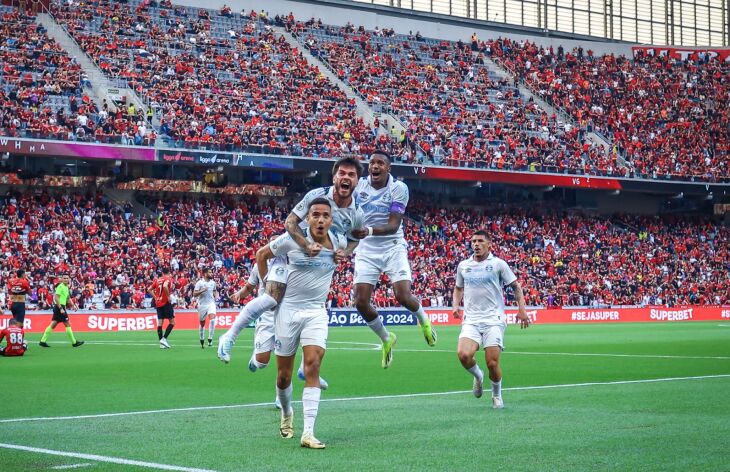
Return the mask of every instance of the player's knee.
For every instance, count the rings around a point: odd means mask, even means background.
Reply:
[[[278,388],[283,389],[287,388],[291,383],[291,373],[290,371],[286,372],[280,370],[277,375],[277,386]]]
[[[462,364],[466,364],[470,362],[473,358],[473,354],[469,352],[460,350],[457,353],[459,360]]]
[[[320,369],[321,365],[321,360],[317,358],[309,359],[305,360],[304,367],[305,375],[314,375],[319,376]]]
[[[358,311],[362,314],[368,312],[370,307],[370,301],[368,298],[362,297],[357,297],[355,301],[355,305]]]
[[[496,359],[487,359],[487,368],[491,371],[495,370],[499,368],[499,361]]]

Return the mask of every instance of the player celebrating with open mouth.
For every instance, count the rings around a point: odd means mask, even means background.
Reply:
[[[371,302],[373,291],[383,272],[387,275],[393,285],[395,296],[399,304],[407,309],[418,319],[425,339],[429,346],[435,346],[438,337],[418,299],[413,296],[411,288],[412,278],[410,264],[408,258],[408,247],[404,237],[402,221],[409,198],[409,192],[406,184],[393,178],[390,173],[391,159],[387,153],[378,150],[370,156],[369,167],[369,177],[360,179],[355,194],[357,200],[364,214],[363,229],[353,231],[353,237],[362,238],[356,250],[354,278],[355,304],[359,312],[373,331],[381,338],[383,355],[381,364],[383,368],[388,368],[392,361],[392,350],[397,340],[395,334],[387,331]]]
[[[299,344],[303,347],[305,385],[302,397],[304,416],[304,426],[301,442],[302,447],[321,449],[326,446],[314,437],[314,426],[318,412],[321,394],[319,373],[326,346],[328,331],[328,319],[326,303],[336,265],[335,254],[345,250],[348,241],[344,235],[330,230],[332,225],[332,206],[327,198],[316,198],[310,203],[306,219],[308,226],[303,232],[308,244],[317,246],[317,255],[309,255],[287,232],[257,252],[257,265],[261,280],[267,277],[267,260],[282,255],[286,256],[288,273],[287,288],[282,301],[278,306],[275,318],[275,351],[278,366],[277,385],[277,395],[281,405],[280,433],[283,439],[293,438],[292,375],[295,355]]]

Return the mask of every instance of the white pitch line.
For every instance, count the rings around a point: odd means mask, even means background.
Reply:
[[[93,465],[90,463],[78,463],[80,464],[61,465],[52,467],[52,469],[58,470],[62,470],[80,468],[87,467]]]
[[[570,356],[585,357],[654,358],[659,359],[718,360],[730,360],[730,356],[694,356],[672,355],[636,354],[604,353],[586,353],[552,352],[510,351],[506,350],[503,355],[515,354],[520,355]],[[381,350],[381,346],[374,343],[348,342],[330,342],[330,344],[345,344],[369,346],[367,347],[355,347],[351,348],[341,347],[329,347],[328,350],[363,351]],[[158,346],[158,343],[139,343],[119,341],[87,341],[86,344],[99,345],[140,346]],[[399,352],[403,352],[446,353],[455,354],[457,350],[435,349],[407,349],[395,349]],[[172,347],[199,347],[195,344],[173,344]],[[246,345],[236,346],[236,349],[247,350],[252,349],[252,346]],[[68,343],[59,341],[54,344],[66,344]]]
[[[69,416],[47,417],[13,418],[0,420],[0,423],[11,423],[66,420],[101,418],[178,412],[246,408],[266,406],[271,408],[272,402],[259,403],[207,406],[138,411]],[[561,384],[502,388],[506,391],[519,391],[600,386],[606,386],[630,384],[649,383],[726,378],[730,378],[730,374],[718,374],[712,375],[631,380]],[[434,392],[354,397],[330,398],[321,399],[320,402],[342,402],[376,400],[436,396],[445,396],[472,393],[472,390],[460,390],[456,391]],[[293,401],[292,403],[298,404],[302,401]]]
[[[0,443],[0,448],[3,448],[35,453],[65,457],[69,457],[100,462],[149,468],[163,470],[186,472],[216,472],[208,469],[192,468],[126,459],[108,456],[60,451],[12,444]]]

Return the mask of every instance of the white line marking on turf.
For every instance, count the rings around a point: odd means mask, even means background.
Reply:
[[[52,469],[60,470],[71,469],[86,467],[91,466],[93,465],[90,463],[78,463],[80,464],[61,465],[52,467]]]
[[[0,423],[9,423],[66,420],[115,417],[176,412],[246,408],[266,406],[271,408],[272,402],[208,406],[124,412],[70,416],[48,417],[13,418],[0,420]],[[545,385],[502,388],[506,391],[517,391],[583,387],[665,382],[725,378],[730,378],[730,374],[717,374],[712,375],[631,380]],[[321,399],[320,402],[341,402],[407,398],[433,396],[443,396],[472,393],[472,390],[457,390],[459,391],[433,392],[355,397],[329,398]],[[301,401],[293,401],[292,403],[301,403]]]
[[[61,451],[39,448],[10,444],[0,443],[0,448],[12,449],[17,450],[35,453],[59,456],[64,457],[70,457],[100,462],[143,467],[164,470],[187,472],[216,472],[208,469],[191,468],[133,460],[93,454],[87,454]]]
[[[505,351],[504,355],[514,354],[519,355],[573,356],[600,357],[648,358],[667,359],[730,360],[730,356],[695,356],[673,355],[635,354],[605,353],[586,353],[552,352],[510,351]],[[381,345],[373,343],[349,342],[330,342],[330,344],[344,344],[370,346],[361,348],[357,347],[350,348],[342,347],[328,347],[328,350],[365,351],[380,350]],[[87,341],[86,344],[99,345],[140,346],[153,346],[157,347],[160,343],[140,343],[120,341]],[[456,350],[436,349],[409,349],[397,349],[398,352],[411,352],[448,353],[455,354]],[[173,344],[172,347],[200,347],[196,344]],[[249,350],[253,347],[249,345],[236,346],[236,349]],[[69,344],[66,342],[56,341],[50,344]]]

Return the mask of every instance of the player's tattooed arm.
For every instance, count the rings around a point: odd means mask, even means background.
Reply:
[[[309,242],[306,238],[299,224],[302,222],[301,218],[292,211],[288,216],[285,222],[285,227],[287,232],[297,244],[300,247],[310,256],[316,256],[321,250],[321,245]]]
[[[522,329],[529,327],[530,321],[526,311],[524,294],[521,286],[519,282],[516,280],[509,285],[513,289],[518,306],[517,318]]]
[[[275,257],[269,243],[267,245],[259,249],[256,254],[256,261],[258,269],[259,275],[259,279],[263,281],[265,280],[268,273],[268,260]]]

